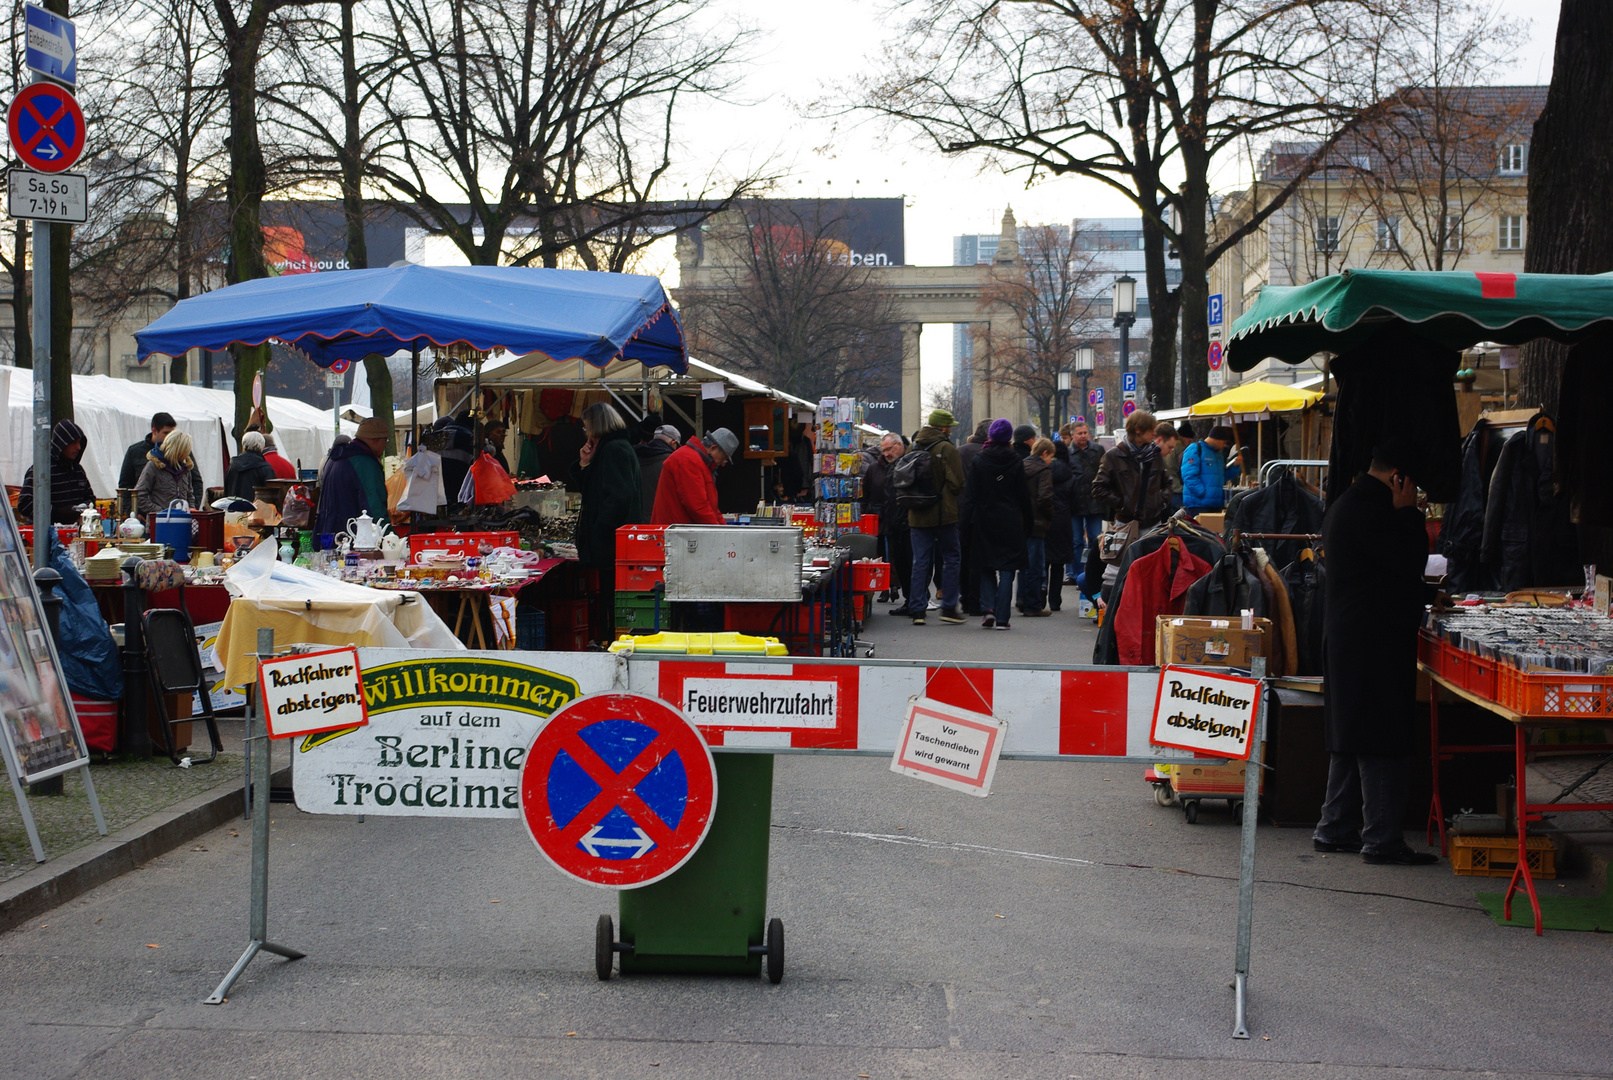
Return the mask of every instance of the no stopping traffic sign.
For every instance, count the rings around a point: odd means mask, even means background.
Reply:
[[[716,800],[715,767],[704,739],[680,712],[661,700],[637,694],[609,693],[582,697],[554,714],[536,736],[522,766],[521,811],[538,849],[561,871],[581,881],[602,887],[629,888],[650,884],[674,872],[692,856],[709,831]]]
[[[25,87],[15,95],[8,110],[7,123],[10,142],[20,159],[30,168],[47,173],[57,173],[70,168],[82,153],[85,142],[85,122],[77,101],[68,89],[49,83],[36,83]]]

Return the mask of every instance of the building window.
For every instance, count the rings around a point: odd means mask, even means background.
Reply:
[[[1509,251],[1522,251],[1524,247],[1524,216],[1520,214],[1501,215],[1498,250]]]
[[[1340,218],[1336,216],[1318,217],[1315,222],[1315,244],[1318,252],[1331,253],[1338,251],[1340,235]]]
[[[1380,252],[1391,252],[1399,249],[1399,240],[1398,236],[1399,222],[1398,217],[1379,218],[1377,226],[1377,234],[1376,249]]]
[[[1448,252],[1458,252],[1462,250],[1463,232],[1463,225],[1462,216],[1458,213],[1447,213],[1445,217],[1445,235],[1443,249]]]
[[[1522,175],[1525,171],[1525,143],[1512,143],[1501,146],[1499,170],[1503,175]]]

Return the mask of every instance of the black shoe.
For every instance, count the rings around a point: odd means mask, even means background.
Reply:
[[[889,609],[887,613],[892,616],[905,617],[910,617],[912,613],[905,605]]]
[[[966,617],[960,609],[956,608],[947,609],[943,608],[940,613],[939,618],[942,623],[960,624],[966,622]]]
[[[1315,851],[1327,853],[1360,853],[1362,843],[1358,840],[1342,842],[1330,842],[1313,838],[1313,846]]]
[[[922,626],[926,625],[925,615],[921,613],[912,618],[912,625],[917,626]]]
[[[1408,847],[1387,852],[1369,853],[1365,852],[1361,855],[1364,863],[1375,865],[1421,866],[1435,863],[1440,859],[1437,854],[1430,852],[1419,852]]]

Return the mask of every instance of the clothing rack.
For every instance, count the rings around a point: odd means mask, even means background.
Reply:
[[[1233,534],[1235,539],[1262,539],[1318,541],[1322,539],[1321,534],[1264,533],[1238,532]]]

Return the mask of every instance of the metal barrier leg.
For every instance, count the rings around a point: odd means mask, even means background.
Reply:
[[[1264,684],[1266,660],[1263,656],[1252,659],[1252,674],[1262,681],[1252,750],[1246,766],[1242,822],[1238,913],[1234,987],[1235,997],[1235,1018],[1233,1039],[1249,1040],[1247,987],[1251,948],[1257,818],[1263,768],[1263,745],[1266,733],[1266,706]]]
[[[291,960],[301,959],[305,953],[267,941],[267,912],[270,793],[270,746],[267,727],[260,705],[251,693],[247,711],[247,742],[259,741],[258,751],[253,760],[253,774],[250,789],[252,824],[252,853],[249,943],[241,956],[205,1003],[223,1004],[230,989],[259,951],[267,951]],[[258,656],[260,661],[273,658],[273,630],[261,628],[258,633]]]

